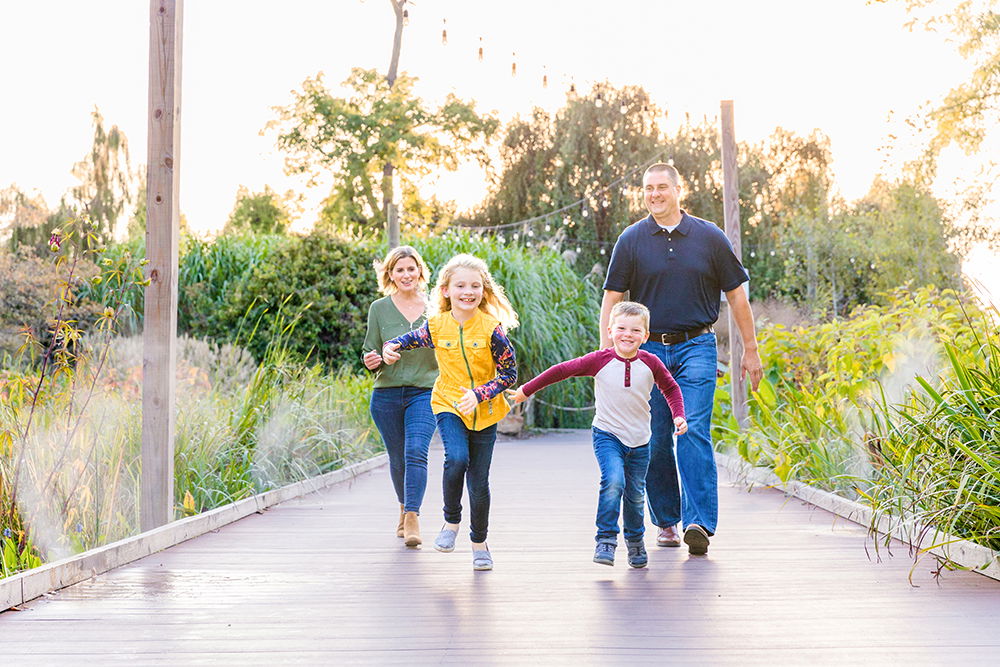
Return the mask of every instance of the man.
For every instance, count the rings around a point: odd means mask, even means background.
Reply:
[[[762,375],[752,312],[743,285],[749,278],[723,231],[716,224],[691,216],[680,208],[682,188],[679,172],[669,164],[659,163],[650,166],[643,175],[644,202],[651,215],[627,227],[616,241],[607,273],[601,312],[601,349],[610,346],[607,331],[610,309],[630,291],[630,299],[646,305],[651,312],[650,339],[641,347],[662,360],[682,390],[689,431],[677,438],[675,456],[671,413],[663,397],[654,391],[650,401],[652,434],[646,488],[652,522],[658,527],[657,545],[678,548],[682,542],[675,525],[682,520],[684,541],[693,555],[707,554],[709,539],[716,531],[718,510],[717,475],[710,431],[716,381],[717,358],[716,339],[711,327],[719,317],[720,293],[725,293],[745,346],[740,365],[741,377],[749,376],[755,390]]]

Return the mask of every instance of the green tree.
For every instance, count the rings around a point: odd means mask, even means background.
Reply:
[[[908,10],[914,15],[913,24],[922,23],[928,30],[937,31],[942,29],[950,33],[957,43],[960,54],[976,63],[968,80],[952,88],[941,103],[931,111],[929,118],[936,131],[930,147],[936,152],[954,141],[969,154],[978,151],[989,130],[995,128],[1000,116],[1000,0],[965,0],[955,3],[941,3],[934,0],[905,0]]]
[[[440,108],[433,109],[412,92],[416,79],[402,72],[391,85],[377,70],[355,68],[343,85],[350,93],[345,97],[334,97],[324,86],[321,74],[305,80],[301,91],[293,91],[293,103],[277,109],[278,118],[268,123],[268,128],[277,131],[277,147],[286,153],[286,170],[290,173],[308,174],[313,185],[322,172],[333,178],[332,192],[326,202],[327,218],[368,230],[373,235],[380,233],[386,221],[383,174],[384,165],[391,163],[398,172],[402,186],[416,189],[421,178],[439,169],[455,170],[463,158],[474,157],[485,163],[486,157],[483,141],[495,132],[499,122],[492,116],[478,114],[474,105],[450,94]]]
[[[249,232],[267,234],[285,234],[292,219],[288,204],[295,198],[291,191],[281,198],[267,185],[262,192],[251,193],[245,186],[239,186],[233,210],[225,225],[223,233],[229,234]]]
[[[94,134],[90,153],[71,170],[80,183],[71,190],[72,198],[77,204],[79,210],[85,213],[91,226],[91,231],[105,244],[114,237],[118,222],[126,213],[127,207],[133,200],[132,193],[134,177],[131,168],[127,140],[123,132],[116,125],[105,131],[103,116],[96,107],[92,114]]]

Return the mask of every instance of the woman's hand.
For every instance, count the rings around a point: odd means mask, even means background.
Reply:
[[[382,357],[377,351],[373,350],[363,354],[363,363],[368,370],[375,370],[382,364]]]
[[[400,353],[397,351],[401,346],[397,343],[388,343],[383,347],[382,354],[382,360],[387,365],[391,365],[398,361],[401,357]]]
[[[472,413],[475,409],[479,402],[478,398],[474,391],[468,388],[465,388],[462,398],[456,403],[456,408],[462,413],[467,415]]]
[[[527,397],[525,395],[523,391],[523,387],[520,387],[515,390],[507,390],[506,394],[509,401],[514,404],[519,404],[525,401]]]
[[[681,435],[687,432],[688,428],[687,423],[685,419],[681,417],[674,418],[675,430],[676,435]]]

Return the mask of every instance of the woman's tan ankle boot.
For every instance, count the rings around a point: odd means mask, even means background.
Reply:
[[[404,537],[404,518],[405,512],[404,505],[400,504],[400,511],[398,523],[396,531],[396,537]]]
[[[422,541],[420,536],[418,514],[415,512],[405,512],[403,520],[404,544],[408,547],[415,547],[421,545]]]

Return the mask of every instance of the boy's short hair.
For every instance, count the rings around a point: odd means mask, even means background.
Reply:
[[[641,318],[644,326],[647,331],[649,330],[650,313],[648,308],[644,305],[640,303],[631,301],[621,301],[614,305],[610,312],[609,325],[613,325],[616,318],[620,316],[637,316]]]

